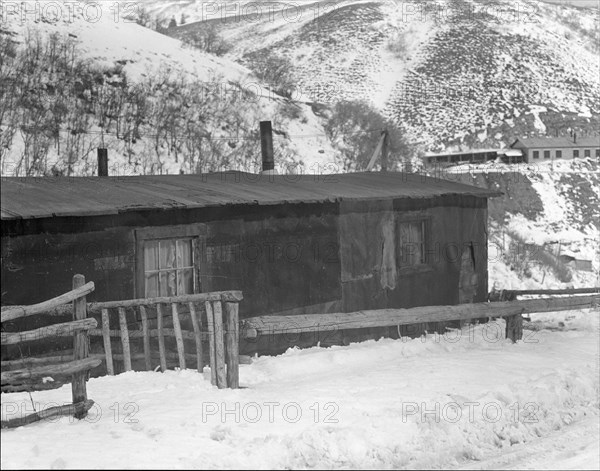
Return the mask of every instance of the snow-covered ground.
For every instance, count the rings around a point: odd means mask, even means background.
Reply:
[[[276,357],[260,357],[241,367],[241,390],[218,390],[201,374],[191,370],[162,373],[135,372],[89,380],[88,394],[96,403],[88,418],[80,421],[64,418],[1,432],[1,468],[239,468],[258,469],[289,468],[432,468],[449,467],[471,469],[510,468],[598,469],[600,457],[599,404],[599,318],[597,310],[537,315],[517,345],[502,338],[503,321],[453,331],[442,337],[372,341],[340,347],[293,350]],[[3,420],[33,411],[29,397],[24,393],[1,395]],[[69,401],[71,393],[69,385],[58,390],[31,393],[37,409]]]

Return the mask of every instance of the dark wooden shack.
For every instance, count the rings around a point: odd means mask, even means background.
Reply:
[[[240,318],[271,314],[350,312],[357,310],[486,301],[487,292],[487,198],[496,195],[488,190],[412,174],[387,172],[331,175],[274,175],[227,172],[198,175],[183,175],[75,178],[2,178],[1,207],[2,305],[35,304],[65,291],[74,273],[81,273],[97,287],[87,300],[104,301],[230,289],[243,290],[244,300],[240,306]],[[246,353],[280,350],[256,343],[241,346]],[[300,338],[286,342],[303,344]]]

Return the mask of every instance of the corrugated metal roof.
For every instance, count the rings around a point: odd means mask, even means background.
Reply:
[[[575,143],[572,138],[563,137],[553,138],[544,137],[522,138],[517,139],[511,147],[514,147],[517,143],[521,143],[526,148],[600,148],[600,136],[596,137],[577,138]]]
[[[2,178],[1,199],[1,220],[50,217],[107,215],[133,211],[164,210],[175,208],[196,208],[227,205],[268,205],[288,203],[312,203],[348,200],[406,198],[428,198],[438,196],[461,194],[482,197],[497,196],[501,193],[459,183],[413,174],[390,172],[378,172],[326,175],[263,175],[238,172],[222,172],[200,175],[129,176],[125,177],[52,177]]]

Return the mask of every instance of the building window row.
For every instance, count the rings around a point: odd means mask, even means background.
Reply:
[[[543,159],[551,159],[551,150],[543,150]],[[560,160],[563,156],[562,150],[555,150],[555,158]],[[573,158],[580,158],[580,149],[574,149],[572,154]],[[532,154],[534,160],[540,159],[540,151],[534,150]],[[584,149],[584,157],[589,158],[592,154],[592,149]],[[600,158],[600,148],[595,149],[595,154],[596,158]]]

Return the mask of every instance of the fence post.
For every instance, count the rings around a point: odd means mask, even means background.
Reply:
[[[142,322],[143,338],[144,353],[145,365],[147,371],[152,371],[151,353],[148,320],[147,312],[145,306],[141,305],[140,308],[140,313]]]
[[[108,375],[114,375],[114,368],[112,356],[112,350],[110,333],[109,314],[108,309],[102,309],[102,326],[103,340],[104,346],[107,371]]]
[[[86,378],[88,371],[83,371],[72,376],[72,387],[73,405],[87,401]],[[74,361],[85,359],[88,355],[87,331],[77,331],[74,333],[73,354]],[[87,311],[86,296],[83,296],[73,301],[73,316],[74,320],[81,320],[87,318]],[[80,274],[76,274],[73,278],[72,285],[73,289],[77,289],[85,284],[85,277]],[[76,412],[75,417],[80,420],[87,415],[87,411],[84,409]]]
[[[215,348],[216,373],[217,379],[217,388],[222,389],[227,387],[227,380],[225,368],[225,357],[223,331],[223,318],[221,301],[215,301],[213,304],[214,328]]]
[[[120,327],[120,331],[122,346],[124,367],[125,371],[132,371],[131,357],[129,335],[125,308],[120,307],[118,308]]]
[[[186,369],[185,354],[184,345],[181,327],[177,306],[177,303],[171,303],[172,313],[172,318],[174,331],[175,335],[179,361],[180,368],[181,370]]]
[[[212,305],[210,301],[205,301],[205,307],[207,315],[207,325],[209,337],[209,362],[211,373],[211,384],[217,385],[216,362],[215,339],[215,335],[214,316],[213,309]]]
[[[196,349],[196,355],[197,371],[202,374],[204,365],[203,361],[202,342],[199,317],[196,312],[195,306],[193,302],[188,302],[190,314],[193,326],[195,339]]]
[[[163,318],[162,305],[159,303],[156,304],[157,312],[157,323],[158,337],[159,351],[161,371],[163,372],[167,371],[167,367],[165,347],[164,339]]]
[[[512,340],[513,343],[515,343],[523,338],[523,320],[521,314],[506,317],[506,338]]]
[[[227,384],[229,388],[235,389],[239,388],[239,333],[238,310],[238,303],[226,302],[225,304],[226,320],[226,353],[227,375]]]

